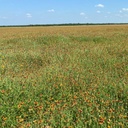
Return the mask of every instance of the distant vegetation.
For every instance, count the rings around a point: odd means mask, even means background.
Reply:
[[[127,25],[128,23],[64,23],[62,24],[37,24],[23,25],[1,25],[0,27],[25,27],[38,26],[71,26],[84,25]]]
[[[0,128],[128,128],[128,25],[119,25],[118,27],[113,25],[114,26],[78,26],[70,27],[72,26],[60,27],[27,27],[17,28],[19,27],[11,28],[0,28]]]

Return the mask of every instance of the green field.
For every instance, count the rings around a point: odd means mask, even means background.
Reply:
[[[0,28],[0,128],[127,128],[128,126],[128,25],[116,26],[99,26],[51,27],[32,27],[26,28],[22,27],[16,28]]]

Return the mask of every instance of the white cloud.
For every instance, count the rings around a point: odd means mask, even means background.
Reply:
[[[80,15],[83,16],[86,14],[83,12],[81,12]]]
[[[29,18],[31,18],[33,16],[29,13],[28,13],[25,15]]]
[[[121,13],[119,14],[114,15],[121,18],[125,17],[128,17],[128,14]]]
[[[119,14],[114,15],[121,18],[123,17],[123,16]]]
[[[97,13],[101,13],[102,12],[98,10]]]
[[[119,13],[128,12],[128,8],[122,8],[119,12]]]
[[[128,8],[122,8],[122,11],[128,11]]]
[[[104,8],[104,5],[103,4],[99,4],[94,6],[97,7]]]
[[[111,14],[111,12],[106,12],[109,14]]]
[[[126,17],[128,17],[128,14],[123,15]]]
[[[3,19],[9,19],[5,16],[1,17],[0,18]]]
[[[49,12],[55,12],[55,10],[54,9],[50,9],[50,10],[47,11]]]

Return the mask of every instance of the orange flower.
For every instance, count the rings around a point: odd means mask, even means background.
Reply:
[[[8,118],[3,116],[2,119],[4,121],[8,120],[6,119]]]
[[[25,102],[20,102],[18,105],[18,109],[20,109],[24,103]]]
[[[1,90],[2,95],[4,92],[5,94],[5,90]]]
[[[105,118],[104,117],[100,117],[99,120],[99,124],[103,124],[105,120]]]

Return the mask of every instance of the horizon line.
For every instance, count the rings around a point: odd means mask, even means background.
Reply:
[[[13,25],[0,25],[0,27],[17,27],[20,26],[18,27],[27,26],[61,26],[74,25],[115,25],[128,24],[128,23],[55,23],[51,24],[19,24],[15,25],[17,24]]]

